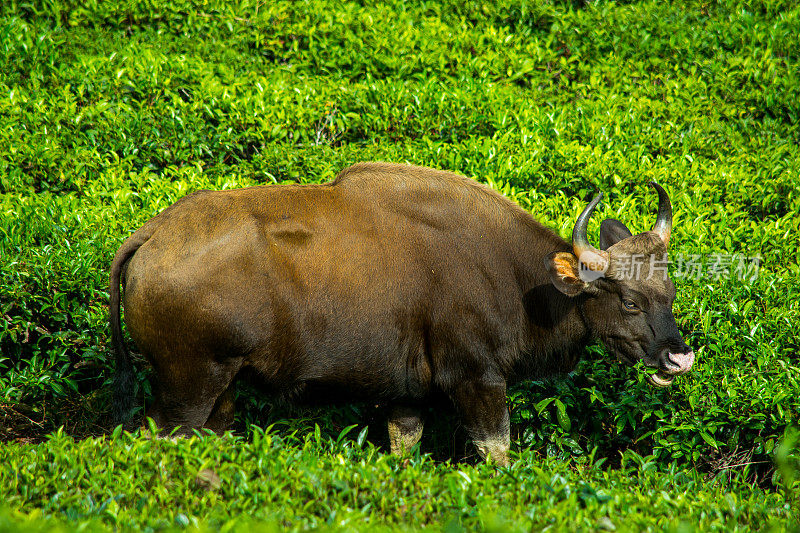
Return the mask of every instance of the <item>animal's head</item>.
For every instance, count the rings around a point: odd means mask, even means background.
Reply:
[[[652,182],[659,195],[659,210],[657,220],[652,230],[634,236],[624,224],[614,219],[605,220],[601,223],[600,249],[593,247],[587,240],[587,222],[603,194],[595,197],[578,218],[573,230],[573,252],[556,252],[547,257],[546,264],[552,282],[559,291],[573,298],[583,294],[581,309],[584,317],[592,332],[624,363],[632,365],[641,359],[646,366],[659,369],[648,378],[652,384],[658,386],[669,386],[675,377],[690,371],[694,360],[694,352],[687,346],[678,329],[671,309],[677,289],[667,273],[667,251],[672,225],[672,210],[668,196],[662,187]]]

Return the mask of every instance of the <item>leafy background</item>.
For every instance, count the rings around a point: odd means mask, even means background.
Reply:
[[[10,0],[0,7],[0,439],[0,492],[9,509],[0,514],[0,528],[46,529],[63,524],[125,528],[244,527],[240,514],[269,527],[415,527],[620,529],[797,527],[797,426],[800,409],[798,232],[800,228],[800,9],[792,2],[540,1],[369,3],[326,0],[286,2]],[[686,340],[698,353],[694,370],[666,391],[650,388],[640,372],[618,366],[600,346],[592,346],[572,377],[516,387],[510,396],[517,463],[503,475],[477,461],[456,419],[431,413],[421,452],[405,462],[387,455],[382,410],[366,405],[314,410],[285,410],[243,386],[234,438],[157,442],[113,430],[108,414],[112,356],[108,345],[107,274],[114,252],[127,235],[168,205],[193,190],[270,183],[328,181],[345,166],[364,159],[406,162],[456,171],[493,185],[566,238],[585,201],[600,189],[607,197],[589,230],[595,235],[603,216],[619,217],[641,232],[654,221],[655,200],[645,184],[654,179],[669,189],[675,209],[672,254],[736,254],[763,259],[757,280],[679,277],[675,313]],[[220,487],[205,488],[194,477],[210,467],[223,479]],[[148,368],[140,361],[140,382],[147,384]]]

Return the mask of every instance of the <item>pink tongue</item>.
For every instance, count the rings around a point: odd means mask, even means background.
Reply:
[[[675,364],[678,368],[677,372],[683,373],[689,371],[692,367],[694,360],[695,356],[693,351],[690,351],[686,353],[680,353],[676,354],[672,353],[669,354],[669,359],[671,363]]]

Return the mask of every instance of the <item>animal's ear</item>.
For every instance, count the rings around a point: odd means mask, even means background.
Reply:
[[[620,241],[632,235],[631,231],[621,222],[615,219],[610,218],[605,220],[601,223],[600,232],[600,245],[601,249],[605,250]]]
[[[576,256],[568,252],[553,252],[545,258],[545,266],[550,276],[552,284],[561,292],[570,297],[576,296],[586,289],[587,285],[580,277],[579,268],[579,264]]]

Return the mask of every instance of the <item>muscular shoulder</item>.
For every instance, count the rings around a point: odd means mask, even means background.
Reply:
[[[480,217],[501,218],[529,218],[528,214],[511,201],[487,186],[467,177],[451,172],[412,165],[378,162],[356,164],[343,170],[332,184],[346,196],[361,196],[365,199],[387,205],[416,205],[435,204],[440,210],[449,208],[459,211],[465,211]]]

